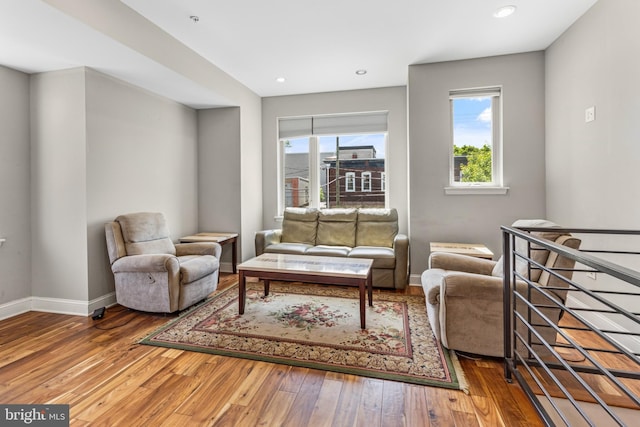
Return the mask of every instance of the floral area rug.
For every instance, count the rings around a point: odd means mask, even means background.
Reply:
[[[411,383],[466,390],[464,376],[454,353],[443,349],[434,337],[426,315],[424,297],[395,294],[374,294],[374,307],[367,306],[366,319],[367,329],[360,329],[358,292],[356,288],[328,286],[301,283],[271,282],[269,297],[265,298],[262,282],[248,282],[246,307],[243,315],[238,314],[238,284],[217,293],[205,302],[175,319],[142,340],[143,344],[279,363]]]

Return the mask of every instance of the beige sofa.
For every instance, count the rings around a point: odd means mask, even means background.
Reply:
[[[284,213],[282,229],[265,230],[256,233],[255,240],[256,255],[267,253],[302,254],[306,255],[363,258],[373,259],[373,287],[403,289],[408,284],[409,268],[409,241],[407,236],[398,232],[398,215],[396,209],[352,208],[338,208],[317,210],[312,208],[287,208]]]

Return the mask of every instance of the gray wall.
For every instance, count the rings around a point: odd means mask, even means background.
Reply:
[[[199,228],[204,231],[216,231],[239,232],[242,226],[241,215],[241,201],[238,196],[241,190],[241,150],[239,142],[240,138],[240,109],[235,107],[202,110],[198,111],[198,135],[200,151],[199,162],[199,176],[202,183],[199,187]],[[231,263],[231,251],[224,247],[222,261],[226,263]]]
[[[157,96],[91,70],[79,68],[61,72],[39,74],[32,77],[32,183],[31,194],[33,206],[32,239],[33,263],[33,297],[80,301],[90,301],[113,292],[113,281],[105,248],[104,223],[123,213],[139,211],[160,211],[165,213],[174,239],[197,230],[197,147],[195,110]]]
[[[32,265],[32,295],[42,298],[56,298],[65,300],[86,301],[88,297],[87,278],[88,274],[87,253],[87,213],[85,82],[84,68],[34,75],[31,80],[31,141]]]
[[[29,196],[30,178],[29,115],[29,78],[26,74],[0,66],[0,140],[0,238],[5,238],[6,242],[0,247],[0,305],[31,296],[31,253],[30,202]]]
[[[104,232],[104,223],[123,213],[142,211],[152,211],[163,212],[167,219],[172,238],[176,240],[183,235],[190,234],[198,230],[198,217],[197,176],[198,162],[197,117],[195,110],[158,96],[92,70],[86,70],[86,177],[87,246],[89,269],[89,300],[94,299],[113,291],[113,279],[108,261]]]
[[[485,243],[497,257],[502,254],[499,226],[512,223],[519,218],[539,218],[545,216],[544,111],[544,52],[529,53],[443,63],[409,66],[409,104],[410,178],[411,212],[410,216],[412,275],[412,283],[417,283],[419,274],[428,267],[429,241]],[[444,189],[449,183],[450,127],[449,90],[502,85],[503,109],[504,184],[510,188],[506,195],[445,195]]]
[[[389,206],[398,209],[400,231],[406,234],[408,230],[408,196],[407,137],[407,117],[406,86],[398,87],[289,96],[263,98],[262,104],[263,194],[263,223],[265,228],[278,228],[282,225],[276,221],[277,209],[277,119],[280,117],[331,114],[370,111],[389,111],[388,120],[388,152],[386,153]]]
[[[549,216],[564,224],[589,227],[610,228],[640,228],[640,188],[638,176],[638,161],[640,157],[640,79],[640,32],[637,27],[640,14],[640,2],[632,0],[599,1],[546,51],[546,122],[547,200]],[[590,106],[596,107],[596,121],[585,123],[585,109]]]
[[[640,230],[640,188],[638,176],[638,163],[640,159],[640,56],[640,32],[638,25],[640,14],[640,2],[633,0],[599,1],[546,51],[546,123],[547,203],[549,217],[561,223],[575,227],[628,229]],[[638,251],[640,239],[616,238],[609,237],[595,238],[584,235],[582,247]],[[619,285],[598,274],[597,280],[585,279],[579,281],[591,288],[618,289]],[[640,271],[640,256],[609,256],[607,259]],[[614,302],[637,313],[637,299],[611,296]],[[585,108],[595,105],[596,121],[585,123]],[[588,299],[572,294],[581,304],[594,305]],[[615,321],[623,323],[619,316]]]

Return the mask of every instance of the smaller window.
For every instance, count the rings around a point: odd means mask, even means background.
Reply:
[[[361,179],[361,191],[364,192],[370,192],[372,191],[371,182],[371,172],[362,172]]]
[[[345,176],[346,176],[345,188],[347,192],[355,192],[355,186],[356,188],[355,181],[355,173],[353,172],[347,172]]]
[[[502,187],[502,168],[501,107],[501,91],[500,87],[450,91],[450,97],[452,136],[452,154],[450,162],[450,185],[459,187],[482,186]]]

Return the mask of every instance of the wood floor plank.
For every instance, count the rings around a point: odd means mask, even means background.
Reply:
[[[280,426],[284,424],[284,421],[291,408],[296,397],[295,393],[279,390],[274,393],[274,394],[268,405],[260,415],[256,425],[261,426]]]
[[[404,402],[405,397],[404,392],[405,388],[403,383],[397,382],[385,381],[383,384],[383,391],[381,412],[382,416],[381,420],[383,426],[398,426],[405,425]]]
[[[426,398],[425,387],[414,385],[405,385],[404,413],[406,418],[406,426],[416,426],[420,425],[426,427],[431,427],[431,414],[428,407]]]
[[[319,371],[309,370],[306,374],[290,410],[283,424],[285,426],[295,427],[308,425],[308,422],[315,406],[323,384],[325,375],[324,371]]]
[[[369,378],[364,380],[365,385],[364,386],[361,401],[358,410],[356,422],[356,426],[365,426],[369,427],[382,425],[382,408],[383,386],[383,381]]]
[[[449,390],[437,388],[430,388],[425,390],[428,413],[429,425],[433,427],[438,427],[453,426],[455,424],[451,410],[449,399]],[[461,390],[458,394],[464,394]]]
[[[239,386],[237,392],[229,399],[228,403],[225,407],[215,419],[215,423],[222,425],[233,423],[233,425],[257,425],[258,421],[263,413],[269,405],[276,394],[287,371],[288,366],[271,364],[259,362],[256,369],[247,375],[244,380]],[[247,392],[250,388],[252,392]]]
[[[343,384],[334,415],[333,414],[332,427],[345,427],[354,425],[361,399],[365,382],[364,378],[350,375],[344,375],[342,380]]]
[[[325,377],[325,378],[316,403],[309,419],[309,425],[321,427],[330,427],[332,424],[332,417],[327,415],[335,413],[338,403],[342,388],[342,382],[340,381],[332,380]]]

